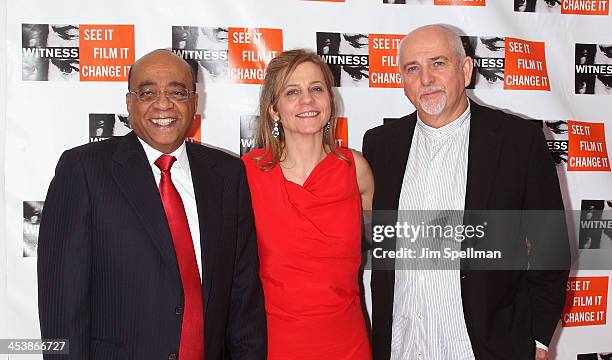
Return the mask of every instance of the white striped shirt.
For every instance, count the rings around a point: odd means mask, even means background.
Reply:
[[[425,270],[422,263],[416,270],[406,270],[396,265],[395,277],[391,355],[391,360],[410,359],[451,359],[455,360],[475,359],[467,331],[462,306],[459,269],[457,262],[451,270]],[[468,104],[468,109],[456,120],[438,129],[427,126],[418,117],[413,137],[402,186],[399,203],[400,215],[398,221],[402,219],[402,210],[427,210],[417,215],[428,217],[436,214],[435,210],[460,210],[452,212],[455,218],[449,221],[457,225],[462,224],[461,211],[464,210],[467,176],[470,119],[470,109]],[[398,238],[397,248],[408,246],[403,239]],[[443,245],[460,248],[460,244],[452,241]],[[432,267],[437,265],[432,262]]]

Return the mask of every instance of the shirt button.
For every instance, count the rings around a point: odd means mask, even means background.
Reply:
[[[175,310],[175,314],[178,315],[182,315],[184,310],[183,311],[183,307],[176,307]]]
[[[168,355],[168,360],[175,360],[177,359],[177,355],[174,353],[172,353]]]
[[[417,317],[418,320],[423,320],[423,315],[422,314],[418,314]]]

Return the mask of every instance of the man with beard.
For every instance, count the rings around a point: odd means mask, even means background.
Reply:
[[[500,247],[504,250],[499,264],[466,259],[445,271],[426,271],[424,267],[408,271],[398,259],[377,257],[374,250],[372,281],[372,319],[374,359],[544,359],[564,304],[569,252],[567,231],[562,211],[563,205],[557,174],[541,130],[526,120],[476,104],[465,94],[473,69],[472,59],[466,56],[459,36],[450,28],[443,25],[431,25],[416,29],[404,38],[399,46],[398,61],[406,96],[416,108],[416,112],[388,124],[370,130],[364,135],[363,152],[373,169],[376,185],[373,203],[375,225],[395,223],[397,218],[384,220],[381,210],[413,210],[455,214],[456,224],[483,224],[471,215],[478,211],[486,217],[484,239],[454,245],[466,251],[468,246]],[[402,240],[399,236],[385,239],[374,246],[394,251]],[[544,210],[528,216],[515,210]],[[492,216],[491,210],[506,211],[501,218]]]

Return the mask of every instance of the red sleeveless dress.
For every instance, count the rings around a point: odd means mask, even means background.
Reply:
[[[279,165],[267,171],[259,169],[252,157],[261,155],[263,150],[257,149],[243,156],[250,188],[254,212],[260,261],[260,276],[263,284],[268,326],[268,360],[302,359],[349,360],[371,359],[371,351],[360,299],[358,272],[361,260],[361,202],[352,153],[345,149],[338,149],[350,160],[350,164],[330,152],[313,170],[302,186],[286,180]]]

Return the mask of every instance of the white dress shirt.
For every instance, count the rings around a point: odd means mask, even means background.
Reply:
[[[395,275],[391,355],[391,360],[411,359],[462,360],[475,359],[467,331],[462,305],[459,265],[456,261],[452,270],[426,270],[437,266],[432,261],[431,266],[424,266],[425,262],[420,262],[416,269],[408,270],[397,267]],[[403,216],[431,217],[437,214],[436,210],[454,210],[451,222],[461,224],[460,212],[464,209],[467,177],[470,119],[470,111],[469,107],[458,119],[438,129],[427,126],[418,116],[413,136],[399,200],[400,222]],[[452,241],[443,246],[461,248],[459,243]],[[398,237],[397,248],[406,247],[405,241]],[[408,213],[401,210],[421,211]]]
[[[202,279],[202,264],[201,255],[200,228],[194,189],[193,184],[188,157],[186,151],[186,146],[184,142],[181,146],[169,155],[176,157],[178,159],[173,164],[170,170],[172,181],[178,192],[185,208],[189,227],[193,243],[198,267],[200,274],[200,279]],[[138,138],[143,147],[152,170],[158,188],[161,177],[161,171],[154,163],[163,153],[153,148],[141,139]]]
[[[421,262],[416,270],[396,270],[395,274],[391,360],[410,359],[475,359],[467,331],[462,305],[459,263],[455,262],[452,270],[424,270],[428,268]],[[401,190],[398,210],[410,210],[426,210],[424,217],[431,217],[436,210],[456,210],[452,213],[453,219],[446,221],[453,226],[463,223],[461,211],[465,208],[470,122],[471,116],[469,103],[465,112],[452,122],[440,128],[433,128],[423,123],[418,115]],[[443,246],[454,246],[453,250],[460,250],[460,244],[451,242]],[[548,350],[547,346],[535,340],[536,348]],[[398,239],[397,248],[409,246]],[[432,269],[440,265],[432,264]]]

